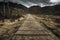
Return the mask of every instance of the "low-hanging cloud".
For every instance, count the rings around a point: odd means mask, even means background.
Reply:
[[[5,0],[5,2],[8,2],[9,1],[14,3],[21,4],[29,8],[29,7],[38,5],[42,7],[47,6],[52,6],[58,4],[60,4],[60,0]],[[0,0],[0,1],[4,1],[2,0]]]

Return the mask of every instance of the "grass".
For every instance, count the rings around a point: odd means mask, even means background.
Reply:
[[[58,37],[60,37],[60,16],[48,15],[39,15],[41,16],[37,15],[39,16],[35,17],[38,22],[40,22],[44,23],[47,27],[48,29],[49,27],[49,31],[50,30]],[[58,19],[58,20],[57,21],[57,19]]]

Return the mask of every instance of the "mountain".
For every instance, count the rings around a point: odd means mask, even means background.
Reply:
[[[34,6],[30,7],[29,10],[31,13],[42,14],[54,15],[60,15],[60,5],[56,5],[54,6],[44,6],[46,7]]]
[[[25,10],[27,8],[21,4],[14,3],[10,2],[8,2],[10,7],[20,8],[21,9]]]
[[[41,7],[37,5],[38,6],[32,6],[29,8],[25,7],[24,5],[11,2],[7,2],[3,3],[5,2],[0,2],[0,18],[12,18],[10,17],[14,18],[15,16],[15,18],[19,17],[23,14],[29,13],[34,14],[43,14],[48,15],[46,14],[51,15],[60,15],[60,5],[59,4],[54,6],[49,6]]]
[[[39,6],[33,6],[29,8],[29,12],[35,14],[40,13],[41,9],[41,7]]]
[[[56,5],[54,6],[47,6],[42,8],[42,12],[45,13],[50,14],[53,15],[51,14],[56,15],[60,15],[60,5]]]
[[[17,18],[21,16],[21,14],[23,14],[27,12],[26,9],[27,11],[27,7],[24,6],[20,4],[9,2],[7,2],[3,3],[5,2],[0,2],[0,18],[4,18],[2,19],[9,18],[7,19],[12,18]]]

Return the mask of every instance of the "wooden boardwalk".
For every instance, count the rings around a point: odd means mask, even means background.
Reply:
[[[27,16],[26,14],[26,19],[23,24],[22,24],[18,30],[15,34],[15,35],[12,40],[59,40],[59,38],[58,38],[48,29],[44,26],[45,25],[36,21],[36,20],[32,15],[28,14]]]

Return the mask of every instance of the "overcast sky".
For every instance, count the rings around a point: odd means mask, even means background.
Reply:
[[[50,2],[60,2],[60,0],[50,0]]]
[[[60,4],[60,0],[7,0],[5,1],[10,1],[16,3],[21,4],[29,8],[31,6],[33,6],[36,5],[34,6],[38,5],[42,7],[46,6],[50,6],[58,4]],[[2,0],[0,0],[0,1],[4,1]]]

